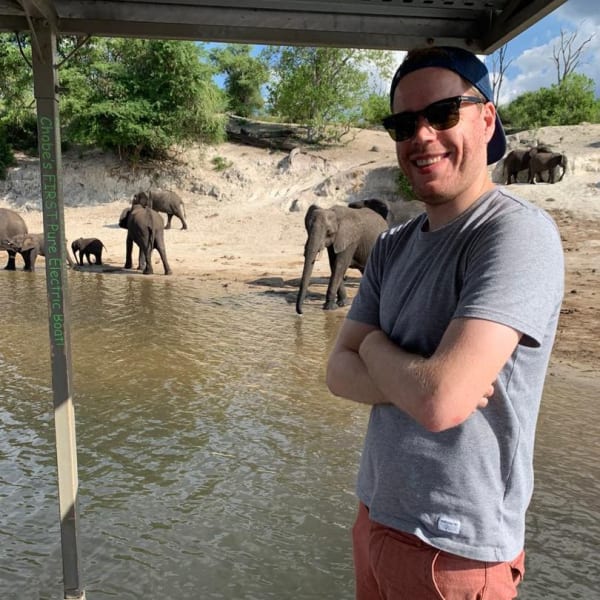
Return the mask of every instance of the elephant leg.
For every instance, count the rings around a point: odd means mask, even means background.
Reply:
[[[167,216],[167,223],[165,227],[165,229],[170,229],[171,227],[171,222],[173,215],[172,213],[168,213]]]
[[[154,245],[159,254],[163,265],[165,275],[169,275],[173,273],[168,263],[164,243],[159,242]]]
[[[178,210],[178,211],[176,214],[180,220],[182,224],[181,230],[182,229],[188,229],[187,224],[181,210]]]
[[[35,263],[37,256],[37,252],[34,248],[29,250],[23,251],[22,250],[21,255],[23,258],[25,264],[24,271],[35,272]]]
[[[138,261],[138,265],[137,270],[144,271],[146,267],[146,259],[145,254],[141,247],[139,248]]]
[[[133,241],[130,235],[128,235],[126,241],[126,259],[125,263],[124,268],[129,269],[133,268],[132,267],[132,251]]]
[[[144,251],[145,266],[143,270],[143,274],[153,274],[153,269],[151,259],[152,248],[148,245]]]
[[[346,251],[336,256],[332,246],[328,246],[328,253],[331,271],[331,275],[326,294],[326,301],[323,308],[326,310],[332,310],[340,306],[347,304],[347,295],[343,281],[344,275],[351,262],[352,253]]]
[[[34,270],[31,263],[31,254],[32,254],[31,250],[27,250],[25,251],[21,251],[20,253],[24,261],[24,266],[23,270],[25,271],[29,271],[30,272]]]
[[[16,269],[16,265],[15,261],[16,255],[15,251],[7,250],[8,254],[8,261],[5,267],[5,270],[15,271]]]

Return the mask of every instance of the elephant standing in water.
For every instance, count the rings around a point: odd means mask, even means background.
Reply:
[[[164,238],[164,225],[163,220],[159,213],[150,208],[139,205],[134,205],[122,211],[119,221],[119,226],[128,230],[126,245],[126,260],[124,269],[132,269],[132,250],[134,241],[139,248],[139,262],[138,269],[143,270],[143,274],[153,274],[151,255],[154,248],[158,251],[163,264],[165,275],[172,273],[167,260]]]
[[[3,244],[3,240],[10,239],[20,234],[28,234],[28,229],[26,223],[18,213],[9,209],[0,208],[0,250],[6,250],[8,253],[8,262],[4,269],[9,270],[16,270],[15,262],[16,252],[14,249],[8,248]]]
[[[167,220],[166,229],[171,229],[171,220],[174,215],[178,217],[182,223],[182,229],[187,229],[187,224],[185,218],[185,211],[183,201],[179,195],[171,191],[150,191],[146,193],[142,191],[133,196],[132,205],[140,204],[145,207],[149,207],[158,212],[163,212],[167,214]]]
[[[326,299],[323,309],[330,310],[349,304],[343,280],[347,268],[355,268],[363,272],[370,252],[379,235],[388,228],[387,222],[381,214],[371,208],[365,207],[334,206],[328,210],[311,204],[305,216],[305,225],[308,235],[304,251],[304,266],[296,304],[296,312],[302,315],[302,305],[305,299],[314,264],[318,254],[323,248],[327,248],[331,273],[326,295]]]
[[[23,258],[25,264],[24,271],[35,271],[35,263],[38,255],[46,257],[45,248],[44,233],[21,233],[7,239],[2,240],[2,246],[8,250],[16,253],[20,253]]]

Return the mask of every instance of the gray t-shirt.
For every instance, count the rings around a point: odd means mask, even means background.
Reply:
[[[405,350],[426,357],[433,354],[451,319],[462,317],[486,319],[512,327],[524,336],[494,383],[495,391],[486,408],[477,410],[461,425],[439,433],[429,432],[401,410],[389,404],[372,407],[357,484],[358,497],[369,507],[371,519],[391,527],[416,535],[432,546],[461,556],[486,561],[510,561],[523,549],[525,513],[532,494],[534,435],[543,385],[563,298],[564,263],[559,232],[548,214],[527,202],[510,195],[504,188],[496,188],[443,228],[430,232],[423,231],[425,214],[383,233],[374,247],[348,318],[380,327],[388,337]]]

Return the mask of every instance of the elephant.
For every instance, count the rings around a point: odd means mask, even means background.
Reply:
[[[12,238],[18,234],[28,234],[28,229],[26,224],[22,217],[16,212],[10,209],[0,208],[0,241],[0,250],[6,250],[8,253],[8,260],[5,270],[16,270],[15,261],[16,251],[5,247],[3,241]]]
[[[524,149],[515,149],[508,153],[504,159],[503,170],[507,177],[506,184],[517,183],[518,179],[518,173],[522,171],[529,170],[530,161],[532,156],[539,152],[551,152],[551,150],[545,146],[540,146]]]
[[[352,208],[348,206],[336,206],[326,209],[313,204],[309,207],[305,216],[305,225],[308,236],[304,251],[304,266],[299,290],[296,302],[296,312],[302,315],[302,307],[307,291],[314,264],[318,254],[323,248],[327,248],[331,274],[326,294],[326,299],[323,309],[330,310],[349,304],[343,280],[347,268],[356,268],[363,272],[370,252],[379,235],[388,228],[386,220],[377,212],[370,207]]]
[[[75,257],[75,261],[80,265],[83,266],[84,262],[84,255],[87,259],[88,264],[92,265],[91,256],[94,256],[96,265],[102,265],[102,249],[106,248],[102,242],[102,241],[97,238],[79,238],[71,243],[71,248]]]
[[[2,240],[2,244],[5,248],[21,254],[25,264],[24,271],[35,271],[35,263],[38,255],[46,257],[45,248],[45,241],[43,233],[20,233],[10,238]]]
[[[543,172],[548,170],[549,174],[548,183],[555,184],[557,168],[561,167],[563,169],[558,181],[562,180],[567,169],[567,158],[565,154],[554,152],[537,152],[531,156],[529,167],[529,177],[528,182],[534,185],[536,176],[541,178]]]
[[[153,274],[151,255],[154,248],[158,251],[163,264],[165,275],[170,275],[172,272],[167,260],[164,238],[164,222],[159,213],[151,208],[136,204],[123,210],[119,219],[119,226],[128,230],[126,242],[126,260],[124,269],[132,269],[132,250],[134,241],[139,248],[139,262],[138,269],[143,270],[143,274]]]
[[[148,206],[158,212],[163,212],[167,214],[167,223],[165,229],[171,229],[171,220],[174,215],[178,217],[182,223],[182,229],[187,229],[187,224],[185,218],[185,210],[183,201],[179,195],[171,191],[153,191],[145,192],[141,191],[133,196],[132,205],[139,204],[145,207]]]

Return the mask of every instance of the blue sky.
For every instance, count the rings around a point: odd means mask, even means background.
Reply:
[[[585,47],[581,62],[576,71],[593,79],[596,84],[596,95],[600,98],[600,3],[596,0],[568,0],[563,5],[509,42],[507,46],[507,59],[512,61],[502,84],[500,104],[507,102],[527,91],[534,91],[542,87],[548,87],[557,82],[557,71],[553,58],[553,48],[559,43],[561,27],[566,35],[577,33],[573,47],[576,48],[588,38],[593,35],[592,39]],[[486,63],[490,69],[492,64],[490,58],[486,58]]]

